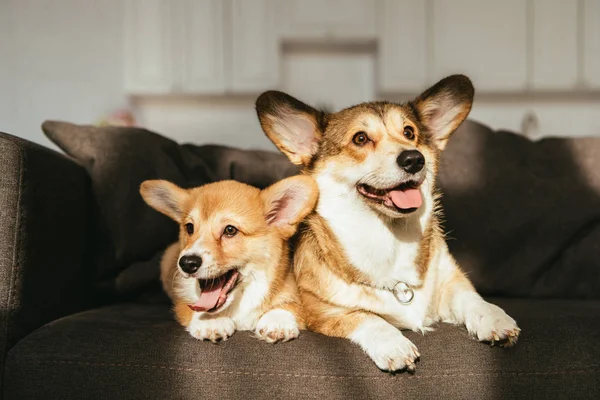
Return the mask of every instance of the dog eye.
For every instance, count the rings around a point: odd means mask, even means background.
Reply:
[[[227,225],[224,230],[223,232],[226,236],[231,237],[233,237],[238,231],[238,229],[231,225]]]
[[[359,132],[354,135],[352,140],[355,145],[361,146],[365,145],[368,141],[369,139],[366,133],[364,132]]]
[[[415,137],[414,130],[412,127],[408,126],[406,126],[403,133],[406,138],[410,140],[413,140]]]
[[[194,225],[191,223],[186,223],[185,226],[186,230],[189,235],[192,235],[194,231]]]

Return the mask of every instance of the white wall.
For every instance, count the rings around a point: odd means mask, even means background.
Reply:
[[[45,119],[59,119],[81,123],[92,123],[103,114],[126,103],[122,80],[122,16],[123,2],[118,0],[0,0],[0,124],[0,130],[9,132],[43,144],[49,144],[39,127]]]
[[[0,129],[49,146],[39,127],[45,119],[59,119],[80,123],[93,123],[108,112],[128,104],[134,106],[140,121],[146,126],[182,142],[219,143],[241,147],[273,148],[260,130],[253,108],[254,96],[197,97],[145,97],[128,99],[123,90],[123,31],[122,27],[123,0],[0,0]],[[375,47],[342,48],[328,49],[300,46],[283,46],[284,55],[281,67],[283,89],[306,101],[337,108],[377,98],[375,87]],[[532,135],[586,135],[596,131],[600,136],[600,95],[575,93],[567,95],[514,96],[508,95],[477,97],[471,117],[498,128],[521,129],[523,117],[528,110],[534,110],[543,123]]]
[[[141,97],[134,99],[133,103],[141,120],[148,126],[162,133],[172,135],[182,142],[217,143],[246,148],[260,148],[275,149],[261,130],[254,108],[255,96],[229,96],[227,97],[174,97],[170,98],[158,97]],[[284,85],[281,89],[311,104],[332,109],[340,109],[360,102],[374,99],[374,59],[371,53],[361,49],[349,51],[329,51],[301,48],[290,48],[285,50],[281,68]]]

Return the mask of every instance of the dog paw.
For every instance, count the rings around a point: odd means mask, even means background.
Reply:
[[[416,368],[415,363],[420,355],[415,345],[407,338],[402,335],[393,339],[389,337],[389,341],[373,343],[371,347],[367,352],[376,364],[382,370],[392,372],[403,370],[405,369],[409,372],[414,372]]]
[[[216,343],[226,340],[234,334],[235,330],[235,323],[231,318],[221,317],[220,318],[206,319],[194,318],[190,324],[188,330],[192,337],[201,340],[207,340]]]
[[[520,333],[520,329],[517,325],[515,320],[508,315],[499,306],[482,301],[479,305],[475,306],[468,316],[465,317],[465,324],[468,332],[478,340],[484,342],[488,342],[493,346],[497,343],[503,347],[509,347],[514,345],[517,341]]]
[[[288,311],[279,309],[275,309],[268,312],[261,317],[256,326],[255,333],[259,339],[263,340],[269,343],[285,342],[297,338],[300,332],[294,315]]]
[[[352,335],[351,340],[359,344],[376,364],[378,368],[384,371],[394,372],[404,370],[413,373],[416,368],[415,364],[420,355],[416,346],[397,329],[387,323],[387,327],[374,327],[372,329],[367,325],[359,327]]]

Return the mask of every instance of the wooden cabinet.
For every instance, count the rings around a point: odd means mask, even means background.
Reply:
[[[378,14],[379,28],[378,58],[377,62],[379,75],[378,88],[381,92],[388,93],[398,92],[403,93],[415,93],[427,86],[429,78],[428,69],[428,42],[426,2],[421,0],[382,0]]]
[[[583,7],[582,13],[583,17],[583,31],[582,38],[583,42],[582,49],[583,52],[582,57],[582,73],[583,75],[582,80],[585,87],[594,90],[600,89],[600,0],[584,0],[582,5]]]
[[[257,92],[277,86],[279,81],[279,42],[276,32],[274,0],[127,0],[125,23],[126,56],[125,61],[125,87],[129,94],[161,94],[182,93],[211,95],[215,94]]]
[[[376,40],[376,13],[379,1],[369,0],[278,0],[277,5],[278,28],[282,39],[292,41],[346,41],[350,42]]]
[[[280,44],[276,33],[275,0],[233,0],[231,11],[231,50],[231,83],[230,88],[232,92],[241,93],[252,93],[278,87],[279,83],[279,50]]]
[[[453,73],[463,73],[472,78],[478,93],[565,92],[600,89],[600,0],[268,0],[126,0],[125,33],[125,87],[129,94],[160,94],[185,93],[205,95],[222,94],[256,94],[264,90],[281,87],[281,68],[285,51],[315,45],[322,51],[332,44],[336,51],[368,51],[375,61],[377,72],[373,86],[378,93],[415,94],[436,80]]]
[[[496,92],[521,91],[527,87],[527,2],[522,0],[506,0],[502,1],[490,0],[432,0],[431,36],[431,58],[430,63],[432,70],[430,80],[434,81],[450,74],[463,73],[471,77],[478,91]]]
[[[531,72],[530,87],[534,90],[548,91],[568,90],[576,88],[579,82],[578,69],[578,1],[552,0],[533,0],[532,5],[532,26]]]
[[[127,0],[125,8],[125,88],[129,94],[198,93],[207,94],[225,93],[226,86],[224,54],[223,16],[223,2],[219,0]]]
[[[175,82],[172,69],[173,56],[172,52],[171,11],[171,5],[169,0],[127,0],[125,7],[124,57],[125,61],[125,89],[130,94],[167,93],[173,90]]]
[[[181,23],[175,23],[177,42],[172,44],[181,52],[177,54],[179,78],[176,90],[185,93],[219,94],[225,92],[227,88],[227,78],[225,68],[224,9],[222,0],[179,0],[175,3],[177,11],[177,19]]]

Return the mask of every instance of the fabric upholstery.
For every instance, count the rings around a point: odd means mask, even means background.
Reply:
[[[84,170],[63,155],[7,134],[0,133],[0,372],[2,367],[5,354],[12,345],[27,334],[47,322],[86,307],[90,281],[84,272],[86,245],[89,224],[87,207],[90,202],[89,180]]]
[[[438,184],[444,194],[442,202],[446,217],[445,227],[451,251],[483,294],[490,295],[568,298],[600,298],[600,270],[598,258],[600,251],[600,138],[578,139],[546,139],[536,142],[509,132],[496,132],[474,121],[466,121],[454,135],[442,156]],[[177,238],[175,223],[144,204],[138,193],[139,184],[146,179],[168,179],[182,186],[189,187],[220,179],[235,179],[261,187],[298,172],[281,154],[261,151],[246,151],[218,146],[181,145],[155,133],[135,128],[100,128],[47,121],[42,127],[48,136],[87,169],[92,179],[94,191],[108,234],[98,244],[113,243],[98,250],[96,260],[103,274],[102,288],[108,293],[137,293],[156,280],[161,250]]]
[[[278,153],[263,151],[246,151],[211,145],[201,146],[181,145],[163,136],[147,130],[134,128],[84,126],[54,121],[46,121],[42,127],[46,135],[70,156],[87,169],[92,180],[93,192],[99,207],[100,218],[105,224],[101,246],[96,249],[95,261],[99,274],[100,288],[107,292],[123,293],[151,282],[148,278],[157,276],[157,263],[151,263],[153,270],[145,270],[140,277],[140,282],[131,286],[129,278],[117,276],[126,267],[137,262],[136,271],[141,271],[140,262],[160,259],[159,252],[177,238],[177,227],[174,222],[152,209],[144,203],[139,193],[139,185],[146,179],[166,179],[184,187],[193,187],[218,180],[235,179],[262,188],[280,179],[297,173],[297,169]]]
[[[480,124],[469,122],[455,133],[443,154],[440,169],[439,183],[444,195],[443,200],[450,250],[481,292],[490,295],[572,298],[600,298],[600,138],[549,138],[534,142],[522,136],[508,132],[495,132]]]
[[[415,375],[401,373],[394,376],[380,371],[360,349],[349,341],[303,332],[298,340],[278,345],[270,345],[253,338],[248,332],[238,332],[228,341],[218,345],[195,340],[176,323],[165,305],[125,304],[85,312],[55,321],[38,330],[17,344],[9,354],[5,384],[5,399],[85,398],[178,399],[301,398],[314,399],[416,398],[529,399],[593,399],[600,390],[600,301],[512,300],[496,301],[516,318],[523,331],[519,343],[512,349],[487,346],[470,339],[464,328],[441,324],[436,331],[424,335],[408,332],[407,336],[417,345],[422,356]]]

